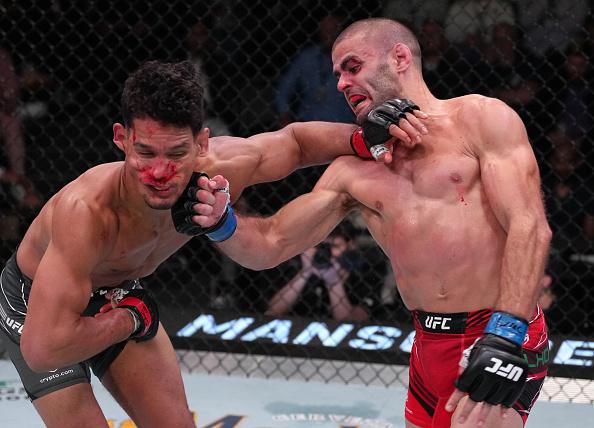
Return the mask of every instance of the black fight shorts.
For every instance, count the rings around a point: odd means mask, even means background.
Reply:
[[[30,369],[23,357],[20,348],[20,338],[27,311],[27,303],[32,283],[31,279],[22,274],[16,262],[16,252],[8,261],[0,275],[0,339],[5,345],[9,355],[18,372],[24,387],[32,401],[49,393],[80,383],[90,383],[90,368],[100,380],[105,373],[109,366],[122,351],[128,341],[120,342],[110,347],[86,361],[66,367],[57,368],[48,372],[37,373]],[[104,295],[109,289],[99,289],[92,294],[88,305],[82,316],[94,316],[107,301]],[[124,281],[119,287],[126,290],[142,288],[138,280]]]

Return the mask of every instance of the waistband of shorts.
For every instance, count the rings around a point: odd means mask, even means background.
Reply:
[[[482,309],[476,311],[457,313],[435,313],[413,310],[412,312],[415,328],[418,331],[442,334],[460,334],[482,332],[484,329],[493,312],[493,309]],[[529,320],[529,333],[546,329],[543,312],[539,305],[536,305],[533,315]]]
[[[471,332],[480,331],[484,330],[486,324],[490,318],[493,312],[490,308],[470,312],[450,313],[436,313],[413,310],[412,313],[415,326],[417,331],[421,330],[425,332],[441,334],[463,334]]]
[[[110,292],[117,289],[121,289],[127,291],[134,289],[143,289],[142,285],[139,278],[131,280],[125,280],[115,287],[103,287],[99,288],[92,293],[92,296],[101,296]]]

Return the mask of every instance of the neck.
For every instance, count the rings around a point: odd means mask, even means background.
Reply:
[[[411,100],[416,104],[424,111],[429,111],[436,107],[440,101],[430,91],[420,73],[415,73],[417,74],[411,75],[407,78],[402,80],[402,89],[401,98],[406,98]]]

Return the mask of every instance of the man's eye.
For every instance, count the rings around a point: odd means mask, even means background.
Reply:
[[[154,155],[153,153],[149,152],[138,152],[139,156],[144,157],[153,157]]]
[[[176,152],[178,153],[174,153],[170,154],[170,157],[176,159],[178,159],[183,157],[187,154],[184,152]]]
[[[353,66],[349,68],[349,72],[353,74],[357,73],[360,69],[360,66],[358,65],[354,66]]]

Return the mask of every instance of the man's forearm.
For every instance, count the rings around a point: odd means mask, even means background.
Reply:
[[[237,229],[232,237],[217,244],[220,250],[237,263],[254,270],[259,270],[271,268],[288,259],[299,254],[321,242],[348,213],[344,205],[343,200],[338,193],[327,191],[315,191],[310,193],[303,195],[287,204],[271,217],[265,218],[250,217],[237,215]]]
[[[217,248],[234,261],[243,266],[253,270],[261,270],[273,267],[279,264],[282,260],[279,259],[274,236],[270,232],[272,225],[270,218],[253,217],[237,214],[237,228],[233,235],[228,239],[224,241],[216,243]]]
[[[505,252],[503,257],[500,284],[500,298],[495,308],[529,320],[532,316],[540,290],[540,281],[542,277],[548,255],[551,234],[547,224],[538,223],[534,222],[529,228],[518,228],[514,231],[514,227],[510,227],[506,243]]]
[[[128,338],[134,329],[134,321],[128,310],[118,309],[96,317],[81,317],[77,323],[71,328],[59,327],[53,329],[55,334],[49,335],[39,335],[33,339],[36,343],[35,350],[31,347],[27,346],[26,331],[23,335],[26,340],[21,340],[26,361],[34,370],[41,371],[51,370],[56,368],[78,363],[88,359],[106,349],[113,344],[118,343]],[[37,352],[41,348],[44,352]],[[64,334],[59,333],[64,330]],[[31,352],[26,351],[31,348]]]
[[[350,155],[354,154],[350,144],[350,140],[351,136],[357,127],[353,124],[347,124],[323,122],[306,122],[302,123],[294,123],[289,126],[300,149],[302,166],[325,164],[330,162],[337,157],[343,155]]]

